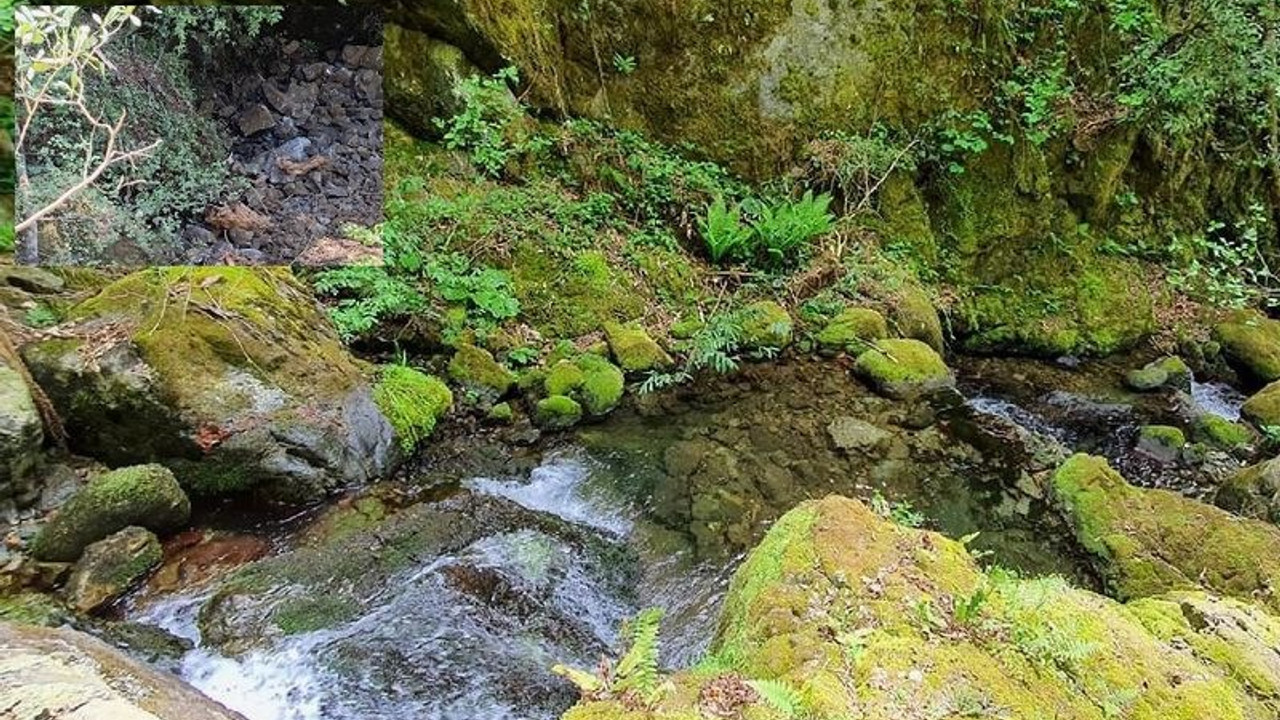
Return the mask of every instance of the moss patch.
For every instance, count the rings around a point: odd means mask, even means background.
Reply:
[[[446,384],[439,379],[403,365],[391,365],[383,368],[378,382],[373,391],[374,401],[395,430],[403,452],[410,452],[431,435],[437,422],[453,408],[453,396]]]
[[[1242,406],[1241,411],[1242,417],[1261,428],[1280,426],[1280,380],[1268,385],[1247,400]]]
[[[553,430],[566,428],[576,424],[581,420],[583,413],[582,406],[576,401],[566,396],[556,395],[539,400],[536,404],[534,418],[539,426]]]
[[[1280,321],[1267,318],[1255,312],[1240,311],[1214,328],[1214,339],[1221,344],[1224,355],[1234,364],[1254,378],[1263,382],[1280,381]]]
[[[857,374],[870,382],[879,392],[896,399],[904,399],[952,385],[955,380],[942,358],[928,345],[918,340],[910,339],[885,339],[877,342],[873,348],[865,351],[858,356],[855,367]]]
[[[612,357],[626,373],[636,373],[669,368],[674,362],[668,353],[638,324],[625,324],[610,322],[603,326]]]
[[[738,316],[741,323],[741,344],[744,349],[752,349],[775,348],[779,350],[787,348],[792,343],[794,326],[792,318],[781,305],[773,301],[765,300],[750,304],[740,310]]]
[[[448,373],[451,379],[465,386],[490,391],[500,397],[506,395],[515,383],[515,375],[495,360],[489,351],[467,344],[462,344],[457,349],[449,364]]]
[[[820,348],[831,351],[853,351],[858,352],[866,349],[870,341],[882,339],[888,336],[887,322],[882,314],[872,308],[845,308],[833,318],[814,338]]]

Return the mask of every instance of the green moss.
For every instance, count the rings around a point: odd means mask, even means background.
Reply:
[[[1280,381],[1270,383],[1250,398],[1242,405],[1241,412],[1242,417],[1261,428],[1280,426]]]
[[[828,350],[843,351],[861,351],[867,348],[869,341],[879,340],[888,337],[887,323],[883,315],[872,309],[855,307],[842,310],[815,336],[815,340],[821,348]]]
[[[1280,457],[1243,468],[1220,485],[1213,498],[1216,505],[1244,517],[1263,519],[1280,524]]]
[[[503,402],[494,405],[487,414],[487,417],[490,421],[501,424],[510,424],[514,419],[515,414],[511,404],[507,402]]]
[[[583,414],[582,406],[576,401],[569,397],[557,395],[538,400],[535,410],[535,420],[539,426],[553,430],[567,428],[579,422]]]
[[[314,596],[289,598],[281,602],[274,612],[273,619],[276,626],[286,635],[300,634],[334,627],[354,617],[360,608],[350,597],[323,594]]]
[[[544,388],[547,395],[569,395],[583,385],[585,378],[584,372],[579,368],[578,364],[569,360],[561,360],[554,365],[546,375],[544,382]]]
[[[706,325],[703,321],[696,317],[688,317],[677,321],[670,326],[669,333],[672,338],[683,340],[687,340],[692,338]]]
[[[1177,427],[1158,425],[1145,425],[1140,428],[1137,442],[1138,448],[1150,453],[1160,455],[1172,454],[1173,458],[1187,443],[1184,433]]]
[[[1242,311],[1233,315],[1214,329],[1214,339],[1220,343],[1224,354],[1228,360],[1256,379],[1266,383],[1280,380],[1280,321],[1267,318],[1256,312]]]
[[[638,324],[625,324],[610,322],[603,326],[612,356],[625,373],[636,373],[669,368],[674,363],[669,354]]]
[[[1142,368],[1132,369],[1125,374],[1125,383],[1129,388],[1139,391],[1148,391],[1161,388],[1168,382],[1169,376],[1167,371],[1157,365],[1149,365]]]
[[[118,469],[96,477],[72,496],[31,541],[31,554],[40,559],[56,561],[74,561],[88,545],[133,524],[159,533],[178,529],[187,523],[191,510],[190,502],[168,467],[153,464]]]
[[[902,399],[916,396],[951,385],[954,381],[950,371],[940,356],[928,344],[912,339],[887,339],[878,341],[873,348],[865,351],[858,356],[855,366],[855,372],[868,381],[879,391],[892,398]]]
[[[620,403],[625,387],[625,378],[622,371],[604,358],[593,354],[585,354],[578,359],[577,364],[585,374],[581,389],[581,402],[588,413],[597,416],[603,415],[613,410]]]
[[[514,288],[527,321],[547,337],[575,338],[597,331],[602,324],[640,316],[645,312],[647,295],[633,277],[609,262],[584,264],[585,272],[577,267],[572,253],[550,251],[544,242],[524,242],[517,245],[511,260],[511,271]]]
[[[1210,413],[1205,413],[1196,417],[1193,426],[1193,437],[1199,442],[1203,442],[1218,448],[1226,450],[1238,449],[1249,445],[1253,440],[1253,433],[1246,425],[1228,420],[1223,417]]]
[[[73,615],[67,607],[51,596],[32,592],[25,592],[11,595],[0,594],[0,621],[29,625],[56,627],[71,621]]]
[[[782,350],[792,343],[794,324],[790,316],[782,306],[773,301],[767,300],[753,303],[743,308],[738,314],[741,324],[741,346],[746,349],[776,348]]]
[[[938,352],[943,352],[944,342],[942,326],[937,312],[928,294],[916,285],[908,284],[898,291],[890,306],[890,314],[895,331],[902,337],[919,340],[927,344]]]
[[[1131,486],[1101,458],[1077,454],[1061,466],[1050,479],[1053,493],[1082,546],[1091,554],[1108,587],[1123,600],[1200,586],[1235,597],[1253,599],[1273,609],[1280,608],[1280,599],[1268,590],[1280,581],[1280,530],[1266,523],[1236,518],[1223,511],[1169,491],[1141,489]]]
[[[458,346],[448,368],[449,378],[467,387],[487,390],[501,397],[507,394],[515,383],[515,377],[513,373],[496,361],[488,351],[470,344],[463,344]]]
[[[406,453],[411,452],[423,441],[431,435],[438,421],[453,408],[453,396],[446,384],[439,379],[403,365],[390,365],[383,368],[378,382],[373,391],[374,401],[395,430],[402,448]]]

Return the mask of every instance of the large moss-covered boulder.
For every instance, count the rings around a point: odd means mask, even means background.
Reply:
[[[43,560],[70,562],[76,560],[87,546],[129,526],[138,526],[161,534],[184,527],[192,512],[190,501],[170,470],[162,465],[150,464],[119,469],[95,477],[73,495],[46,523],[32,540],[30,548],[32,555]]]
[[[1234,365],[1255,379],[1264,382],[1280,381],[1280,320],[1273,320],[1255,312],[1239,311],[1214,328],[1214,339],[1221,344],[1224,356]]]
[[[1280,456],[1242,469],[1222,484],[1213,496],[1216,505],[1244,517],[1261,519],[1280,524]]]
[[[1170,590],[1200,587],[1242,599],[1257,601],[1274,611],[1280,610],[1280,595],[1271,593],[1280,581],[1280,530],[1268,523],[1233,516],[1225,511],[1169,491],[1133,487],[1101,457],[1078,454],[1068,459],[1053,475],[1050,484],[1057,503],[1082,547],[1088,552],[1110,591],[1123,600],[1157,595]]]
[[[245,720],[242,716],[209,699],[170,673],[156,669],[89,635],[75,630],[24,626],[0,622],[0,655],[3,659],[3,670],[0,674],[0,707],[5,707],[6,717],[25,720]]]
[[[469,344],[461,344],[457,349],[448,366],[448,372],[450,379],[467,387],[489,393],[499,397],[505,396],[515,384],[517,376],[495,359],[489,351]]]
[[[547,396],[567,396],[579,402],[588,414],[599,417],[607,414],[617,407],[624,393],[625,379],[623,372],[607,359],[592,353],[585,353],[572,360],[562,360],[551,367],[544,379],[544,389]]]
[[[255,489],[282,499],[310,500],[327,492],[387,475],[399,457],[393,429],[374,403],[364,368],[350,356],[311,295],[285,268],[200,267],[146,269],[123,277],[68,312],[75,330],[22,348],[28,365],[71,431],[69,441],[74,450],[117,466],[157,460],[171,466],[192,495],[220,495]]]
[[[915,339],[885,339],[877,342],[874,347],[865,351],[857,357],[855,372],[870,383],[877,391],[893,399],[909,399],[954,385],[954,377],[942,358],[929,345]]]
[[[1211,413],[1202,413],[1193,419],[1192,436],[1196,441],[1221,450],[1246,452],[1254,438],[1254,433],[1246,424],[1229,420],[1219,415]]]
[[[1280,380],[1271,383],[1245,401],[1241,408],[1241,416],[1261,428],[1267,427],[1280,426]]]
[[[43,440],[43,423],[29,389],[21,372],[0,356],[0,507],[9,502],[23,507],[35,500],[36,488],[30,477],[37,463]]]
[[[936,534],[890,524],[858,501],[831,497],[802,504],[779,519],[734,574],[708,658],[696,668],[674,674],[649,708],[599,693],[567,712],[565,720],[690,720],[703,717],[794,718],[998,717],[1013,720],[1101,720],[1109,707],[1122,707],[1130,718],[1273,718],[1272,694],[1280,687],[1280,667],[1274,659],[1280,619],[1245,602],[1219,598],[1197,591],[1169,593],[1124,604],[1073,586],[1059,577],[1021,578],[1003,571],[983,572],[963,544]]]
[[[75,565],[64,589],[64,593],[72,607],[83,613],[91,612],[116,599],[147,573],[159,564],[162,558],[162,550],[158,538],[151,532],[141,527],[131,526],[89,545]]]
[[[829,352],[848,351],[859,352],[864,350],[871,342],[888,337],[887,321],[881,313],[871,308],[851,307],[843,310],[830,320],[813,339],[822,350]]]
[[[769,300],[751,303],[739,311],[739,318],[741,325],[741,345],[744,349],[753,350],[768,348],[780,350],[787,348],[793,340],[794,323],[788,312],[779,303]]]
[[[433,120],[451,118],[462,109],[462,101],[456,90],[457,85],[466,78],[480,75],[479,71],[460,49],[421,32],[391,24],[386,27],[384,39],[385,61],[386,110],[401,124],[421,137],[434,137],[441,132]]]
[[[626,373],[639,373],[670,368],[674,363],[670,355],[638,324],[626,324],[610,322],[605,324],[603,328],[612,357]]]

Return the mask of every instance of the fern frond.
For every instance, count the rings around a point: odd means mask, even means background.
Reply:
[[[794,718],[798,717],[803,706],[803,699],[798,691],[787,682],[779,680],[754,680],[746,682],[760,697],[766,703],[788,718]]]
[[[553,673],[565,678],[575,685],[584,697],[596,694],[602,689],[602,680],[595,675],[587,671],[561,664],[557,664],[551,668]]]
[[[661,690],[658,668],[659,644],[659,629],[662,613],[661,608],[649,608],[642,611],[630,622],[626,628],[630,646],[617,665],[615,690],[621,693],[632,692],[647,700],[651,699]]]

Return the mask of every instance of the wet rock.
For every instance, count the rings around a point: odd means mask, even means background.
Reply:
[[[126,528],[88,546],[74,566],[64,591],[72,607],[82,613],[90,613],[115,600],[160,563],[162,554],[160,543],[154,534],[143,528],[134,526]]]
[[[1214,339],[1221,344],[1223,353],[1229,362],[1251,377],[1262,382],[1280,381],[1280,322],[1251,311],[1238,311],[1227,321],[1214,328]]]
[[[72,432],[71,449],[115,466],[158,460],[174,469],[182,485],[194,496],[215,496],[254,491],[285,501],[312,500],[340,487],[369,482],[388,473],[400,457],[393,428],[374,404],[368,381],[310,295],[286,268],[156,268],[129,274],[68,312],[80,333],[29,344],[23,348],[24,359]],[[174,312],[178,298],[187,311]]]
[[[1178,461],[1186,444],[1186,439],[1181,430],[1175,427],[1167,426],[1148,425],[1140,428],[1137,441],[1137,450],[1146,454],[1165,464],[1171,464]]]
[[[1192,436],[1194,440],[1218,449],[1229,451],[1247,452],[1254,439],[1254,433],[1244,424],[1231,421],[1213,413],[1201,413],[1193,419]]]
[[[1280,426],[1280,381],[1273,382],[1245,401],[1241,408],[1241,416],[1260,428]]]
[[[891,439],[892,433],[867,422],[851,417],[842,417],[834,419],[826,428],[832,442],[837,449],[847,452],[869,452]]]
[[[41,628],[0,623],[0,656],[4,656],[4,671],[0,676],[0,703],[12,717],[24,720],[86,720],[90,719],[133,720],[245,720],[241,716],[208,699],[170,674],[155,670],[97,639],[75,630]]]
[[[664,370],[669,368],[675,363],[668,353],[649,335],[645,329],[637,324],[606,323],[603,329],[614,361],[627,373],[641,373],[654,370]]]
[[[178,637],[158,627],[131,622],[101,621],[86,626],[82,629],[132,657],[148,665],[177,675],[181,674],[181,661],[183,656],[194,647],[190,640]]]
[[[954,386],[954,378],[940,356],[930,347],[921,341],[910,339],[889,339],[879,341],[874,348],[863,352],[856,361],[855,372],[870,383],[875,389],[888,397],[899,400],[916,398],[935,391]]]
[[[39,559],[57,561],[76,561],[87,546],[134,524],[159,533],[175,530],[186,524],[191,512],[190,502],[170,470],[163,466],[153,464],[119,469],[94,478],[70,499],[40,530],[31,543],[30,552]]]
[[[49,627],[56,627],[72,621],[73,616],[69,608],[59,600],[49,594],[38,592],[19,591],[15,592],[0,592],[0,623],[9,623]]]
[[[1179,357],[1171,356],[1154,361],[1141,368],[1130,370],[1125,376],[1125,384],[1131,389],[1142,392],[1146,392],[1168,387],[1184,391],[1190,390],[1191,372],[1185,363]]]
[[[1056,500],[1081,545],[1090,553],[1109,590],[1122,600],[1153,596],[1166,592],[1198,587],[1261,604],[1273,611],[1280,609],[1280,596],[1271,591],[1280,583],[1280,529],[1268,523],[1235,517],[1225,511],[1166,490],[1144,489],[1132,486],[1101,458],[1077,453],[1053,474],[1051,485]]]

